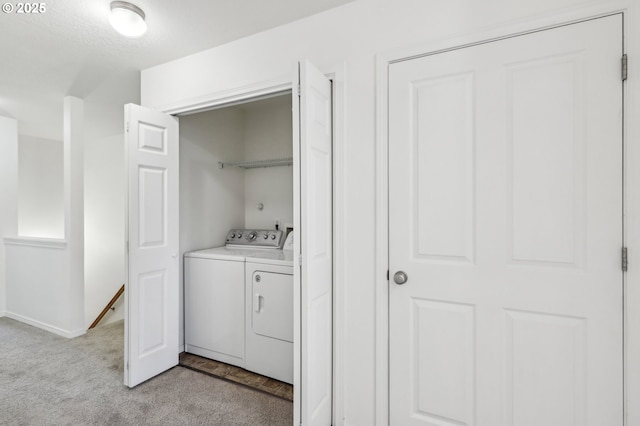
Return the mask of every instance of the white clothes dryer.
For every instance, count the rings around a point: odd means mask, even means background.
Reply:
[[[293,377],[293,253],[290,249],[289,250],[265,251],[246,258],[245,271],[246,298],[245,369],[292,384]]]

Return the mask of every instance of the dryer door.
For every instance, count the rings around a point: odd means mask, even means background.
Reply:
[[[252,276],[252,308],[251,319],[253,332],[260,335],[293,343],[293,275],[263,271],[255,271]]]

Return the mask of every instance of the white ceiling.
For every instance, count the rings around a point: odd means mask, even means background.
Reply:
[[[0,115],[18,118],[20,133],[36,136],[60,139],[62,126],[62,98],[68,94],[83,98],[94,92],[106,81],[131,74],[143,69],[262,31],[347,3],[353,0],[130,0],[145,11],[148,28],[147,34],[139,39],[127,39],[116,33],[108,23],[109,0],[50,0],[45,2],[47,11],[38,15],[0,13]],[[18,1],[8,0],[14,4]]]

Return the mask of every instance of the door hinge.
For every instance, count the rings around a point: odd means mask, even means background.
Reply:
[[[299,98],[301,95],[301,86],[299,83],[297,86],[297,94]]]
[[[621,60],[621,77],[622,81],[626,81],[628,76],[628,59],[627,54],[623,54]]]
[[[129,132],[129,122],[126,122],[126,132]]]
[[[623,273],[628,271],[628,251],[627,247],[623,247],[621,253],[621,265]]]
[[[389,279],[389,270],[387,270],[386,275],[387,282]]]
[[[303,259],[303,255],[301,253],[298,258],[298,262],[299,266],[302,266]]]

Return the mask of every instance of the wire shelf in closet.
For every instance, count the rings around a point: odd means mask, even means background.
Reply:
[[[259,160],[243,162],[218,162],[219,167],[220,169],[229,168],[240,168],[247,169],[272,167],[293,165],[293,158],[291,157],[286,158],[281,158],[265,160]]]

